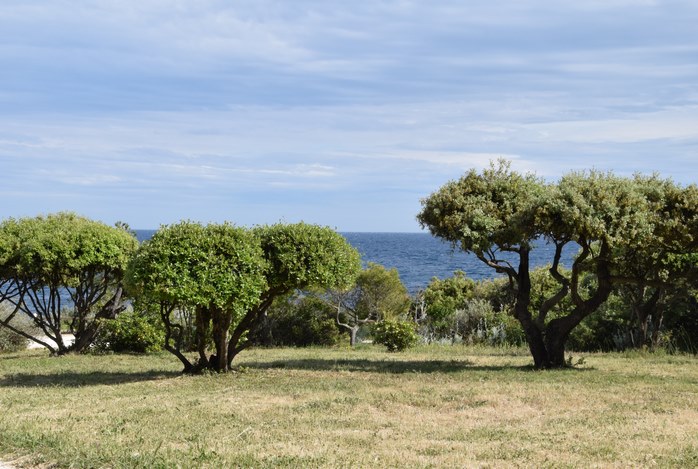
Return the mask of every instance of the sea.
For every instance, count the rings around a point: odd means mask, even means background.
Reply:
[[[358,250],[365,266],[371,262],[383,265],[387,268],[396,268],[403,283],[412,295],[425,288],[433,278],[444,278],[452,276],[455,271],[463,271],[470,278],[478,280],[496,277],[496,273],[473,255],[452,249],[449,243],[444,242],[428,233],[389,233],[345,232],[341,234]],[[551,263],[555,247],[541,239],[536,242],[531,254],[531,266],[536,267]],[[563,251],[562,264],[569,267],[577,250],[576,246],[571,246]],[[151,238],[155,230],[136,230],[136,235],[140,241]]]

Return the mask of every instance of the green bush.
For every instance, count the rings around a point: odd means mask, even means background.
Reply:
[[[514,299],[505,278],[485,279],[476,282],[466,277],[463,272],[455,272],[453,277],[440,280],[434,278],[422,295],[426,316],[420,320],[420,333],[428,342],[448,340],[453,343],[500,345],[520,345],[525,342],[525,336],[518,321],[511,315]]]
[[[374,325],[372,335],[375,343],[385,345],[390,352],[403,351],[410,347],[416,345],[418,341],[418,337],[415,324],[411,322],[391,320],[386,320],[378,322]]]
[[[26,349],[28,344],[28,340],[22,336],[0,325],[0,352],[14,352]]]
[[[100,325],[100,332],[94,344],[96,350],[100,351],[146,353],[161,350],[164,342],[164,332],[162,326],[156,318],[152,318],[145,315],[132,312],[126,312],[119,315],[115,320],[101,320]]]
[[[29,340],[7,328],[0,325],[0,352],[14,352],[26,349],[29,343]],[[36,336],[40,335],[40,333],[29,318],[20,313],[13,319],[13,326],[31,335]],[[0,305],[0,320],[5,320],[10,312],[5,305]]]
[[[251,339],[255,345],[274,346],[296,346],[301,347],[314,345],[327,346],[333,346],[338,344],[340,340],[340,331],[336,323],[335,310],[319,299],[309,296],[299,296],[294,294],[289,296],[277,299],[269,310],[266,317],[260,327],[252,334]]]
[[[462,335],[459,327],[463,326],[463,315],[458,313],[463,311],[468,300],[472,299],[476,282],[469,278],[461,271],[456,271],[452,277],[441,279],[434,277],[423,292],[424,311],[426,320],[423,324],[424,333],[430,341],[447,338],[452,340],[457,335]]]

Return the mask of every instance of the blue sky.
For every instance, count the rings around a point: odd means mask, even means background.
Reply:
[[[140,0],[62,1],[3,0],[0,8],[0,165],[2,173],[3,218],[69,210],[110,223],[121,219],[136,228],[152,228],[186,218],[205,222],[229,220],[242,225],[304,220],[348,231],[418,231],[419,200],[472,167],[481,168],[500,156],[511,159],[515,168],[553,179],[572,169],[610,169],[620,174],[657,171],[684,184],[698,182],[698,2],[646,0],[405,1],[273,0],[227,1]]]

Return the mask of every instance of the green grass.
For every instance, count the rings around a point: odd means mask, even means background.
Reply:
[[[123,355],[50,357],[39,351],[0,355],[0,455],[29,464],[45,463],[63,467],[509,467],[609,467],[698,467],[698,360],[692,357],[643,354],[586,354],[583,367],[557,371],[533,371],[526,351],[460,347],[423,347],[400,354],[388,354],[378,347],[364,346],[357,349],[285,349],[245,351],[238,359],[239,372],[225,375],[181,376],[177,360],[167,354],[144,356]]]

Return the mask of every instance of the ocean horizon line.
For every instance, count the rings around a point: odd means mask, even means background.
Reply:
[[[420,231],[370,231],[338,230],[334,229],[339,233],[356,234],[422,234],[431,235],[428,231],[424,230]],[[153,232],[158,231],[159,228],[130,228],[134,231],[139,232]]]

